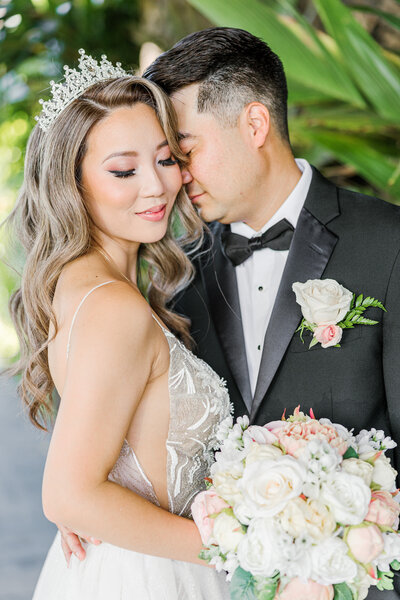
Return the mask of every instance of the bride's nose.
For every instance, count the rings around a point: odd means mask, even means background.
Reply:
[[[141,190],[142,196],[147,197],[157,197],[162,196],[165,190],[164,182],[157,171],[153,168],[149,168],[143,174],[143,181]]]

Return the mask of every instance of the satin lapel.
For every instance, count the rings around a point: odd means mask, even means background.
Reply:
[[[224,254],[221,245],[221,236],[224,226],[217,223],[213,228],[214,241],[212,250],[203,257],[201,273],[208,297],[210,310],[215,327],[223,349],[224,355],[247,408],[250,412],[252,401],[245,346],[237,283],[234,267]]]
[[[292,289],[292,284],[296,281],[304,282],[309,279],[316,279],[321,278],[337,241],[337,236],[328,230],[324,223],[339,215],[336,187],[321,176],[318,171],[313,170],[313,179],[308,196],[299,218],[270,320],[265,337],[263,351],[250,419],[254,419],[279,366],[293,335],[301,320],[301,310],[295,299]]]

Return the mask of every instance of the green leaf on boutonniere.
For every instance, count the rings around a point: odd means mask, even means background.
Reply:
[[[255,590],[254,588],[255,580],[252,574],[244,570],[239,566],[235,571],[233,575],[230,587],[230,596],[231,600],[256,600]]]
[[[368,325],[374,325],[379,323],[379,321],[377,321],[369,319],[363,317],[359,317],[357,323],[357,324]]]
[[[357,298],[355,304],[356,307],[360,306],[362,304],[363,300],[363,294],[360,294]]]
[[[313,337],[309,345],[309,349],[310,349],[318,343],[318,340],[314,337]]]
[[[358,454],[352,446],[349,446],[343,456],[343,459],[356,458],[360,457],[359,456]]]
[[[384,311],[387,312],[387,311],[383,304],[379,301],[371,297],[366,297],[368,298],[365,298],[362,304],[365,308],[370,307],[370,306],[379,308]]]
[[[354,599],[352,591],[346,583],[340,583],[338,584],[334,584],[334,600],[352,600]]]

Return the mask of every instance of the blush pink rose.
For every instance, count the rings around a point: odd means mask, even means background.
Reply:
[[[290,422],[286,422],[284,427],[274,432],[279,442],[288,454],[298,458],[309,441],[316,439],[323,439],[338,451],[342,456],[346,451],[348,446],[347,442],[340,437],[333,426],[326,424],[321,424],[316,420],[313,419],[305,422],[298,421]]]
[[[209,489],[198,494],[192,504],[191,509],[193,519],[200,533],[203,544],[207,545],[208,541],[212,536],[214,525],[214,519],[209,516],[219,512],[223,509],[228,507],[228,504],[216,494],[215,490]]]
[[[312,580],[307,580],[305,581],[299,578],[294,578],[283,588],[282,592],[278,592],[275,597],[275,600],[333,600],[334,596],[334,589],[332,585],[322,585]]]
[[[351,528],[347,536],[346,540],[350,550],[356,560],[362,563],[369,563],[379,556],[384,547],[384,540],[382,534],[377,526],[373,524],[365,526]]]
[[[395,501],[390,492],[383,490],[373,491],[371,495],[371,500],[365,520],[381,525],[391,527],[397,522],[400,511],[400,505]]]
[[[314,331],[314,336],[317,340],[322,346],[322,348],[327,348],[331,346],[335,346],[337,344],[341,341],[343,331],[342,328],[337,325],[322,325],[317,327]]]

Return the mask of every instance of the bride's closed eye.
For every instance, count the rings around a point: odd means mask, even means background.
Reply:
[[[134,175],[136,171],[135,169],[133,169],[125,171],[113,170],[108,171],[116,177],[121,178],[125,178]]]
[[[163,166],[171,166],[177,164],[178,162],[173,156],[169,157],[169,158],[157,161]]]

